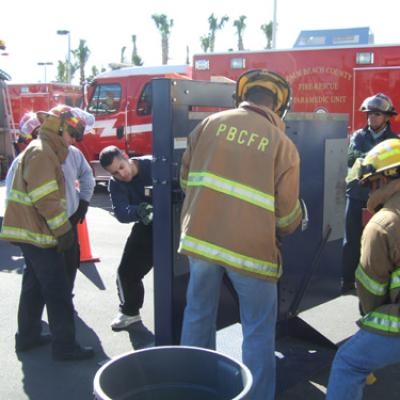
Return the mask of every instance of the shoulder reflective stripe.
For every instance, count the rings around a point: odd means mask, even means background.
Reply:
[[[388,284],[387,283],[383,283],[383,284],[375,280],[368,276],[363,267],[361,264],[359,264],[356,271],[356,277],[358,280],[363,286],[366,289],[371,293],[378,296],[382,296],[386,293],[388,288]]]
[[[301,208],[299,200],[298,199],[294,208],[291,213],[286,216],[278,218],[277,221],[277,226],[280,227],[284,227],[288,226],[296,220],[301,213]]]
[[[12,189],[9,194],[8,199],[8,201],[12,201],[18,203],[31,206],[32,204],[32,202],[29,196],[25,193],[15,190]]]
[[[58,186],[56,180],[52,180],[38,187],[30,192],[29,191],[29,195],[32,201],[35,202],[42,198],[48,194],[58,190]]]
[[[261,260],[243,255],[226,249],[208,242],[197,239],[190,236],[183,236],[181,239],[181,248],[196,254],[201,255],[213,261],[221,261],[233,267],[250,272],[259,274],[278,279],[281,274],[281,269],[277,264]]]
[[[56,246],[57,242],[54,236],[36,233],[28,230],[14,227],[3,226],[0,236],[1,238],[9,240],[22,240],[34,244],[46,246]]]
[[[190,172],[187,186],[203,186],[216,191],[224,193],[268,210],[274,212],[275,209],[274,204],[274,196],[265,193],[234,181],[209,173],[201,172]]]
[[[364,316],[360,321],[360,323],[365,326],[377,329],[383,331],[393,333],[400,333],[400,318],[390,315],[378,312],[372,312]]]
[[[187,180],[181,178],[180,181],[180,185],[182,189],[186,189],[187,185]]]
[[[54,230],[58,228],[64,224],[67,220],[67,215],[65,211],[64,211],[51,219],[47,220],[48,226],[49,224],[50,229]]]
[[[399,267],[391,274],[390,289],[393,289],[400,288],[400,269]]]

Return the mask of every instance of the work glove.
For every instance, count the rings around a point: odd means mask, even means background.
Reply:
[[[67,250],[73,246],[75,238],[74,235],[73,229],[70,229],[65,233],[57,238],[57,251],[61,253]]]
[[[86,201],[81,199],[79,202],[78,208],[77,209],[74,214],[70,217],[70,220],[71,224],[75,225],[79,223],[81,224],[83,221],[88,210],[89,204],[90,203]]]
[[[152,222],[153,218],[153,206],[150,204],[145,202],[141,202],[137,207],[137,213],[139,221],[143,223],[144,225],[148,225]]]

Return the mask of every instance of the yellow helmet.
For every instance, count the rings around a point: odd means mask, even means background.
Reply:
[[[291,89],[289,83],[281,76],[274,72],[263,69],[256,69],[252,70],[249,70],[244,73],[238,78],[236,86],[236,105],[239,105],[243,101],[248,90],[254,87],[261,87],[273,93],[276,97],[276,106],[273,111],[275,112],[283,119],[290,107],[291,99]]]
[[[360,180],[362,184],[364,184],[382,175],[390,177],[398,177],[400,172],[400,139],[388,139],[378,144],[369,151],[363,160],[360,172]]]

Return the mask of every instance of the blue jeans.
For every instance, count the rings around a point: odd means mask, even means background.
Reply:
[[[363,395],[363,391],[368,374],[374,371],[393,364],[400,363],[400,337],[382,335],[361,329],[356,334],[340,347],[334,359],[330,374],[328,386],[327,400],[361,400]]]
[[[181,345],[194,346],[215,349],[216,337],[216,320],[223,274],[227,273],[239,297],[240,314],[243,336],[242,351],[244,364],[249,368],[253,376],[253,387],[250,399],[255,400],[273,400],[275,396],[276,369],[275,360],[275,328],[277,316],[277,287],[276,283],[240,274],[216,264],[189,257],[190,271],[190,278],[187,293],[187,302],[184,314],[181,341]]]

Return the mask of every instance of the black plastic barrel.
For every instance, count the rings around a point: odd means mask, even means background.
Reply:
[[[176,346],[164,346],[135,351],[113,359],[99,369],[94,379],[94,394],[96,399],[101,400],[227,400],[250,399],[249,394],[252,384],[252,375],[247,367],[231,358],[214,351],[194,347]]]

